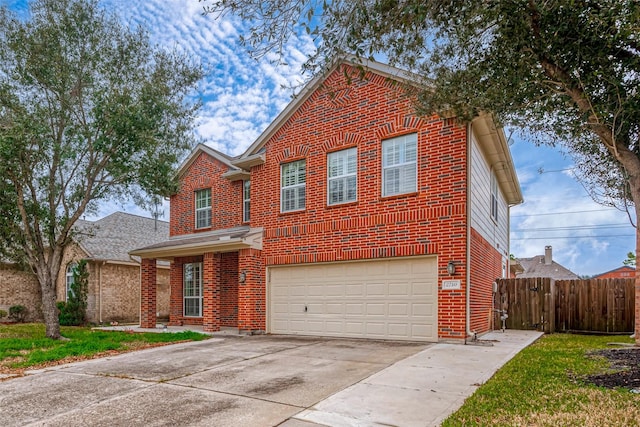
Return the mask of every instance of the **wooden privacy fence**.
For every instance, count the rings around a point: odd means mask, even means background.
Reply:
[[[496,329],[502,326],[501,316],[506,313],[506,329],[535,329],[547,332],[569,332],[573,331],[607,333],[633,333],[634,327],[635,279],[611,279],[555,280],[547,278],[521,278],[519,279],[498,279],[496,291],[494,295],[495,325]]]

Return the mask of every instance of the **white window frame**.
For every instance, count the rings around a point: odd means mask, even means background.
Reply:
[[[281,167],[281,213],[291,212],[304,210],[306,206],[306,160],[302,159],[280,165]]]
[[[243,222],[250,222],[250,193],[251,181],[246,179],[243,183]]]
[[[327,154],[327,205],[335,205],[357,201],[357,148],[353,147],[348,149],[332,152]]]
[[[74,277],[73,273],[78,264],[74,262],[68,264],[66,269],[65,276],[66,288],[65,297],[65,301],[68,301],[70,294],[72,295],[73,291],[71,287],[73,285],[74,281]]]
[[[211,228],[212,220],[212,193],[210,188],[195,191],[194,195],[195,217],[195,229]]]
[[[496,222],[498,222],[498,187],[497,178],[494,171],[492,169],[490,180],[490,214],[492,219]]]
[[[382,141],[382,196],[385,197],[417,192],[417,134],[413,133],[389,139]]]
[[[203,265],[201,261],[196,263],[189,263],[183,264],[183,317],[202,317],[203,307]],[[194,312],[187,309],[188,301],[191,308],[195,307],[198,311]]]

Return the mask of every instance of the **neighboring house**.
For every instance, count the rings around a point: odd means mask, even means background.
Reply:
[[[79,232],[73,244],[66,250],[60,274],[57,281],[57,299],[65,302],[73,279],[73,269],[80,259],[86,259],[89,272],[89,279],[87,317],[90,322],[99,323],[116,321],[121,322],[138,322],[140,303],[140,260],[132,257],[127,252],[141,244],[151,244],[166,240],[169,235],[169,223],[124,213],[118,212],[96,221],[78,221],[76,228]],[[9,306],[19,304],[27,306],[30,321],[42,320],[40,287],[34,274],[30,272],[20,271],[7,265],[0,270],[0,309],[8,310]],[[169,310],[169,267],[167,263],[158,265],[158,294],[157,315],[168,318]]]
[[[528,258],[519,258],[518,260],[524,271],[516,273],[516,278],[551,278],[557,280],[562,280],[579,279],[579,276],[553,260],[552,251],[552,246],[545,246],[545,254]]]
[[[487,114],[462,127],[453,119],[417,116],[399,84],[412,82],[396,68],[372,62],[365,64],[366,75],[362,79],[357,68],[344,60],[308,84],[302,92],[242,155],[233,159],[204,145],[198,145],[179,169],[180,190],[171,197],[170,240],[130,252],[142,258],[142,327],[155,327],[156,260],[171,261],[171,297],[170,324],[200,324],[209,332],[227,326],[247,332],[427,341],[458,340],[489,331],[491,325],[493,280],[507,275],[509,256],[509,208],[523,199],[505,136]]]
[[[636,274],[635,268],[628,266],[622,266],[615,269],[598,275],[591,277],[594,279],[599,279],[620,278],[635,278]]]

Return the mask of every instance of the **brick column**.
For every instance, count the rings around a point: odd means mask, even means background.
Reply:
[[[214,332],[220,330],[220,282],[219,278],[220,268],[220,255],[212,253],[205,253],[203,259],[203,329],[207,332]]]
[[[141,262],[141,303],[140,326],[143,328],[156,328],[156,291],[157,287],[156,280],[156,260],[144,258]]]
[[[182,325],[183,311],[183,260],[177,257],[170,265],[170,292],[169,315],[169,325],[175,326]]]
[[[262,331],[266,331],[266,296],[265,273],[264,259],[260,250],[250,249],[243,249],[239,251],[239,273],[245,272],[245,282],[238,285],[238,327],[240,331],[251,332]]]

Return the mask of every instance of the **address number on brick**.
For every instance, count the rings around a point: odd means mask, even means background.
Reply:
[[[443,280],[442,283],[442,290],[457,290],[461,289],[461,281],[459,280]]]

